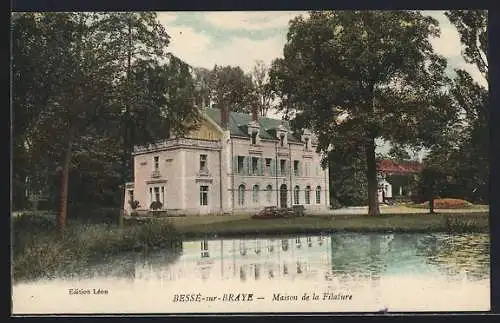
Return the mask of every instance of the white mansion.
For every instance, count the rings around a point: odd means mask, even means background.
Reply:
[[[267,118],[258,118],[255,112],[251,114],[228,112],[224,109],[202,109],[203,118],[197,130],[182,138],[173,138],[150,145],[134,147],[134,181],[125,185],[126,198],[124,208],[129,214],[132,210],[129,201],[139,201],[136,211],[140,212],[150,209],[152,203],[158,201],[162,203],[162,209],[172,214],[197,214],[242,212],[259,210],[266,206],[289,207],[293,205],[303,205],[306,210],[326,210],[329,206],[328,171],[321,168],[321,155],[316,152],[316,139],[307,129],[300,137],[291,132],[288,122]]]

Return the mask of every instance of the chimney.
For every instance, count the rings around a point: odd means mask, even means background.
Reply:
[[[229,117],[228,108],[224,105],[225,106],[220,106],[221,120],[221,125],[224,130],[227,130],[228,126],[228,121]]]
[[[257,122],[258,122],[258,110],[256,106],[253,106],[252,109],[252,121]]]

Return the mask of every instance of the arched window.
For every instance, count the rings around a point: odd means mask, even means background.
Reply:
[[[311,188],[310,186],[306,186],[305,195],[305,204],[310,204],[310,196]]]
[[[245,185],[243,184],[241,184],[238,189],[238,205],[243,206],[245,202]]]
[[[267,185],[266,190],[266,201],[269,203],[273,202],[272,201],[272,187],[271,185]]]
[[[316,204],[320,204],[321,202],[321,188],[322,187],[318,186],[316,188]]]
[[[295,185],[294,192],[294,204],[299,204],[300,202],[299,195],[300,193],[300,189],[298,185],[296,187]]]
[[[252,190],[253,202],[255,204],[259,203],[259,187],[258,185],[254,185]]]

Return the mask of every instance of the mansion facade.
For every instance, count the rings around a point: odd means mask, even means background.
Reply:
[[[310,131],[305,130],[299,136],[291,131],[288,122],[269,118],[258,118],[255,110],[253,115],[209,108],[201,111],[203,117],[199,127],[188,135],[181,138],[173,138],[152,144],[134,147],[134,181],[125,185],[125,203],[124,208],[128,213],[132,212],[130,201],[137,201],[136,211],[140,212],[151,209],[153,202],[160,202],[161,208],[171,214],[195,214],[253,212],[261,209],[266,206],[289,207],[293,205],[303,205],[306,211],[323,211],[329,208],[328,170],[321,167],[322,156],[316,152],[317,144],[316,139]]]

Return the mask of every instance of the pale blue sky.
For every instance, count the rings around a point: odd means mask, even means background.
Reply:
[[[275,58],[282,56],[283,45],[285,44],[289,19],[306,12],[288,11],[256,11],[250,12],[234,11],[232,12],[158,12],[159,18],[171,37],[170,51],[177,56],[193,66],[211,68],[215,65],[225,65],[240,66],[246,73],[250,71],[256,60],[261,60],[268,64]],[[476,68],[472,65],[465,63],[461,55],[462,48],[457,31],[444,15],[443,11],[425,11],[424,13],[432,16],[439,21],[441,30],[441,37],[431,41],[437,52],[448,58],[450,72],[455,68],[462,68],[466,70],[480,83],[487,84]],[[383,153],[388,150],[388,145],[381,145],[378,150]]]

